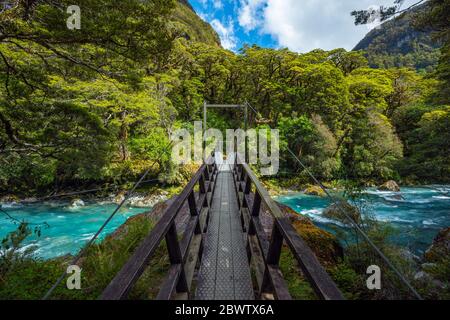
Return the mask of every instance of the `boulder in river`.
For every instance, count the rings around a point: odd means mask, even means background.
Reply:
[[[75,209],[76,208],[82,207],[86,205],[85,204],[83,200],[79,199],[75,199],[71,201],[70,207]]]
[[[302,238],[312,250],[323,266],[335,266],[343,256],[343,249],[334,235],[314,225],[314,224],[308,217],[301,217],[303,218],[297,219],[293,222],[293,226]]]
[[[401,190],[399,186],[395,181],[391,180],[389,181],[388,181],[382,185],[378,187],[378,190],[383,191],[389,191],[396,192],[400,192]]]
[[[337,220],[347,224],[351,224],[346,215],[346,214],[352,218],[355,222],[359,223],[361,219],[361,214],[358,208],[350,204],[346,201],[339,201],[332,204],[323,211],[322,215],[328,218]]]
[[[307,217],[299,214],[289,207],[283,204],[276,202],[286,217],[290,219],[294,227],[298,233],[311,249],[319,260],[323,266],[335,266],[343,256],[343,249],[334,235],[318,227]]]
[[[309,186],[304,192],[305,194],[310,195],[324,197],[326,196],[326,194],[323,190],[323,189],[318,186]]]
[[[0,198],[0,203],[15,203],[21,200],[16,196],[14,195],[6,195],[1,197]]]
[[[140,208],[152,207],[156,204],[167,200],[168,198],[168,193],[167,191],[163,191],[159,193],[150,193],[150,194],[133,197],[132,196],[129,200],[130,205],[134,206],[135,207],[142,207]]]
[[[441,260],[450,256],[450,226],[440,231],[433,241],[432,245],[428,249],[425,253],[424,256],[426,262],[431,263],[443,261]]]

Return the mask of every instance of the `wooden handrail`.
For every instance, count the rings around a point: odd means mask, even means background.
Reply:
[[[162,216],[150,233],[141,243],[132,256],[125,264],[101,295],[100,300],[118,300],[125,299],[132,288],[145,270],[155,252],[164,238],[167,246],[171,267],[156,299],[170,299],[174,292],[183,293],[188,297],[191,279],[187,279],[184,264],[189,253],[189,248],[195,236],[202,238],[207,226],[201,225],[201,215],[203,207],[209,209],[208,193],[213,193],[215,185],[214,180],[218,167],[211,156],[200,168],[183,190],[165,210]],[[177,216],[183,208],[187,200],[191,217],[184,232],[181,242],[179,242],[175,222]],[[201,185],[198,198],[195,200],[194,189],[197,184]],[[207,216],[210,210],[204,210]],[[198,245],[195,250],[200,250]]]
[[[326,300],[340,300],[344,299],[342,294],[320,263],[315,255],[298,233],[276,203],[271,197],[248,165],[236,155],[234,166],[234,177],[240,205],[244,230],[248,230],[248,246],[249,256],[254,255],[261,258],[259,270],[263,270],[259,283],[260,294],[272,293],[275,298],[285,300],[291,298],[279,269],[279,263],[283,241],[287,244],[298,263],[304,275],[319,298]],[[267,207],[274,220],[272,233],[269,240],[259,219],[262,203]],[[255,188],[254,197],[250,197],[252,184]]]

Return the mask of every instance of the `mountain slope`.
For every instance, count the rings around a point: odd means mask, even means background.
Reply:
[[[366,51],[369,62],[372,67],[386,68],[393,67],[411,67],[420,70],[432,70],[437,64],[439,57],[439,44],[433,41],[431,36],[431,32],[424,32],[418,31],[412,26],[412,22],[416,14],[420,14],[427,4],[425,4],[409,12],[403,14],[396,18],[383,23],[380,27],[373,30],[364,37],[353,50],[362,50]]]
[[[173,17],[172,23],[179,33],[188,40],[206,43],[207,44],[220,46],[220,41],[219,37],[213,28],[206,22],[201,19],[196,13],[192,7],[187,0],[178,0],[174,11],[172,15]]]

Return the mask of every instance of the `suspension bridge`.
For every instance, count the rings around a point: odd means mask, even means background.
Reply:
[[[160,244],[165,240],[170,263],[170,267],[156,299],[161,300],[240,300],[273,299],[288,300],[292,298],[279,267],[280,257],[284,242],[298,262],[302,272],[319,298],[329,300],[340,300],[344,297],[313,253],[275,203],[247,164],[235,155],[234,160],[219,164],[216,157],[211,157],[199,170],[167,209],[156,225],[104,291],[99,299],[114,300],[126,299],[128,294],[145,270]],[[187,211],[190,219],[182,235],[177,232],[175,220],[182,211]],[[263,207],[269,212],[272,227],[269,235],[261,223]]]

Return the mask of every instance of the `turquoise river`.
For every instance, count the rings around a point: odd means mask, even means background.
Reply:
[[[0,219],[0,240],[17,227],[7,216],[5,212],[15,219],[27,221],[32,224],[48,223],[49,228],[42,228],[41,236],[32,235],[25,240],[25,246],[37,246],[36,255],[45,259],[75,253],[91,238],[114,209],[116,205],[105,203],[87,203],[83,206],[72,206],[64,202],[49,202],[36,204],[19,204],[13,203],[1,204]],[[366,190],[361,200],[372,214],[379,220],[390,222],[399,231],[394,235],[392,240],[418,254],[422,253],[430,244],[440,229],[450,226],[450,186],[440,186],[436,187],[425,187],[403,188],[401,193],[383,192],[372,189]],[[285,195],[275,199],[289,206],[299,213],[310,217],[318,226],[331,231],[333,226],[340,228],[339,224],[322,216],[322,211],[330,204],[327,199],[296,193]],[[102,233],[100,239],[112,232],[130,217],[137,214],[149,211],[149,208],[142,208],[124,207],[116,216]]]

